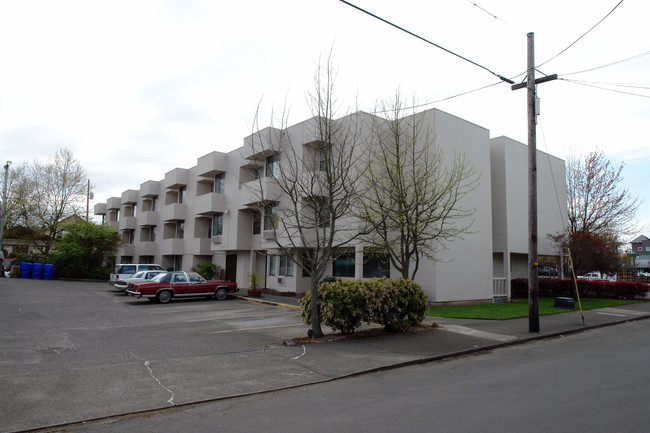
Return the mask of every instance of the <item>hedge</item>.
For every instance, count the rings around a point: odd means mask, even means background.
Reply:
[[[320,283],[318,293],[319,315],[321,322],[335,330],[345,334],[353,333],[363,322],[369,323],[374,322],[382,325],[389,331],[402,332],[413,326],[421,325],[427,310],[427,297],[418,284],[410,280],[379,278],[368,280],[346,280]],[[307,324],[311,324],[311,313],[310,309],[311,301],[310,292],[301,299],[301,318]]]
[[[645,283],[622,281],[613,282],[607,281],[602,281],[578,280],[577,282],[579,293],[581,297],[613,298],[620,299],[644,299],[647,295],[650,289],[650,285]],[[539,297],[575,296],[575,287],[572,279],[543,278],[538,280]],[[528,297],[528,281],[524,278],[511,280],[511,292],[512,298],[521,299]]]

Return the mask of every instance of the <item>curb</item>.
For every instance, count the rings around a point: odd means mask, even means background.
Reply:
[[[296,311],[300,311],[300,307],[292,305],[261,299],[256,298],[252,298],[240,295],[229,295],[232,297],[244,301],[273,306],[287,309]]]

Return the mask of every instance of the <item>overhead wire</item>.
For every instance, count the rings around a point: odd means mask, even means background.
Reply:
[[[364,9],[345,0],[338,0],[355,9],[402,31],[440,49],[478,67],[488,72],[497,77],[501,80],[513,84],[515,83],[511,80],[501,75],[496,73],[488,68],[448,49],[442,46],[416,34],[406,29]]]
[[[649,55],[650,51],[648,51],[643,53],[630,57],[616,61],[603,65],[579,71],[569,73],[559,74],[563,76],[572,75],[589,72],[611,66],[628,61],[633,60]]]
[[[538,68],[553,60],[565,52],[579,41],[594,29],[613,13],[624,0],[620,0],[612,10],[608,13],[592,27],[565,48],[558,53],[541,64],[537,65]]]
[[[527,34],[513,25],[505,21],[491,12],[474,2],[470,0],[467,0],[467,2],[476,7],[487,14],[500,21],[525,36]]]
[[[641,94],[623,91],[595,85],[584,82],[577,80],[568,79],[564,78],[557,78],[560,80],[571,83],[599,89],[619,93],[646,98],[650,98],[650,96]]]

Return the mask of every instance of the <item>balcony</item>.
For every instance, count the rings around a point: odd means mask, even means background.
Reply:
[[[189,169],[176,168],[176,169],[170,171],[165,174],[164,185],[165,189],[177,189],[182,186],[187,186]]]
[[[139,214],[137,218],[139,226],[154,226],[158,225],[159,213],[155,211],[146,211]]]
[[[226,171],[226,154],[220,152],[214,151],[204,156],[199,158],[197,162],[197,170],[198,176],[205,177],[212,177],[215,175]]]
[[[121,204],[124,205],[136,204],[138,200],[138,196],[139,194],[137,190],[129,189],[131,190],[124,191],[121,195]]]
[[[122,244],[120,248],[119,249],[119,254],[122,256],[133,256],[135,252],[135,248],[134,244]]]
[[[216,213],[224,213],[226,209],[225,204],[225,198],[224,194],[216,193],[209,193],[196,197],[194,207],[196,215],[212,215]]]
[[[106,215],[107,211],[107,207],[106,203],[98,203],[94,205],[94,215]]]
[[[184,239],[171,238],[173,239],[163,239],[161,246],[161,251],[162,255],[182,255],[184,252],[184,247],[185,243]]]
[[[157,253],[157,242],[152,242],[146,241],[148,242],[140,242],[136,244],[136,251],[138,256],[155,256]]]
[[[118,230],[120,231],[125,230],[133,230],[135,229],[137,224],[136,219],[136,217],[122,217],[119,222],[118,226]]]
[[[243,191],[244,197],[243,203],[247,206],[253,205],[262,201],[279,201],[283,195],[280,187],[275,179],[268,177],[266,177],[259,180],[256,180],[245,183]]]
[[[117,232],[119,229],[119,222],[117,221],[108,221],[108,227],[112,230]]]
[[[188,246],[191,253],[195,255],[212,255],[211,244],[211,238],[195,238],[188,240]]]
[[[112,197],[107,200],[107,210],[119,210],[121,206],[121,198],[116,197]]]
[[[186,218],[186,213],[187,205],[179,203],[172,203],[164,207],[163,215],[163,219],[165,222],[174,221],[184,221]]]
[[[150,198],[155,197],[160,195],[160,181],[148,181],[141,184],[139,194],[141,198]]]

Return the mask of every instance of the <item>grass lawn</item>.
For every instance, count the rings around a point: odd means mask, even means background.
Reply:
[[[430,307],[428,315],[432,316],[452,318],[484,319],[497,320],[504,320],[524,317],[528,317],[528,300],[524,299],[508,303],[489,303],[461,306],[450,306]],[[616,306],[634,303],[644,302],[645,301],[612,299],[586,298],[582,298],[582,309],[587,310],[599,308]],[[579,311],[577,299],[575,303],[577,310],[570,310],[553,307],[554,302],[554,298],[539,298],[539,314],[542,315],[564,313],[572,311]]]

